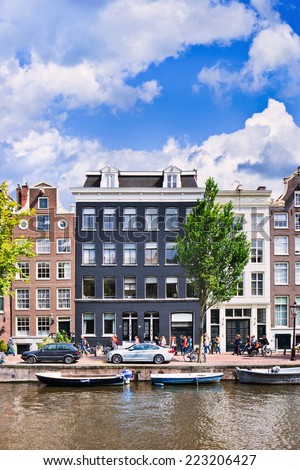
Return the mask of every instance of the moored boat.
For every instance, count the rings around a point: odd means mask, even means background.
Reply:
[[[111,375],[64,375],[60,372],[55,372],[35,373],[38,380],[44,384],[50,386],[76,387],[95,386],[122,385],[130,382],[130,380],[132,377],[132,372],[128,370],[123,370],[122,373]]]
[[[240,383],[255,384],[273,384],[271,385],[280,384],[300,384],[300,367],[285,368],[281,368],[278,366],[273,366],[275,367],[256,369],[242,369],[238,367],[236,369],[236,374],[238,379]]]
[[[195,385],[201,384],[219,382],[224,374],[220,372],[198,372],[194,373],[173,373],[151,374],[151,380],[152,384],[157,385],[162,385],[169,384],[174,385],[179,384],[177,385],[186,384],[197,384]]]

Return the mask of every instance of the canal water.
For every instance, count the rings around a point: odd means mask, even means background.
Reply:
[[[300,449],[300,434],[298,430],[300,411],[300,386],[251,386],[228,382],[196,386],[169,386],[161,387],[153,386],[149,383],[134,383],[124,386],[79,389],[51,388],[37,383],[15,384],[0,384],[0,401],[1,405],[0,422],[2,437],[0,446],[2,450],[13,449],[96,450],[100,449],[115,450],[167,450],[171,449],[186,450],[225,450],[236,449],[293,450]]]

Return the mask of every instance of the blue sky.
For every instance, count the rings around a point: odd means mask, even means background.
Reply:
[[[204,186],[207,176],[214,176],[221,189],[230,189],[237,179],[248,190],[265,184],[277,198],[283,190],[283,178],[290,175],[299,165],[300,139],[300,1],[266,0],[35,0],[2,0],[0,6],[0,135],[2,178],[8,181],[12,194],[17,183],[34,184],[44,180],[60,187],[65,205],[72,201],[68,188],[83,185],[86,170],[100,170],[109,163],[121,170],[158,170],[174,164],[184,169],[198,169],[199,185]]]

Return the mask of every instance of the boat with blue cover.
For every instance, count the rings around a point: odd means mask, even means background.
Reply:
[[[171,373],[151,374],[151,381],[153,385],[179,385],[192,384],[197,385],[211,383],[215,383],[220,382],[224,374],[221,372],[196,372],[194,373]]]

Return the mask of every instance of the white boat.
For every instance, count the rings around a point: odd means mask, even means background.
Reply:
[[[198,385],[199,384],[219,382],[224,374],[220,372],[197,372],[195,373],[169,373],[155,374],[151,374],[151,380],[152,384],[157,385],[162,385],[169,384],[174,385],[179,384],[177,385],[186,384],[194,384]]]
[[[87,374],[79,375],[70,375],[64,374],[60,372],[51,372],[37,373],[35,374],[39,381],[49,386],[78,387],[95,386],[118,385],[129,384],[131,379],[133,375],[132,371],[126,369],[122,369],[124,370],[120,373],[112,375],[85,375]]]
[[[278,366],[268,368],[250,369],[242,369],[238,367],[236,369],[236,374],[238,379],[240,383],[255,384],[273,384],[271,385],[280,384],[300,384],[300,367],[285,368],[281,368]]]

